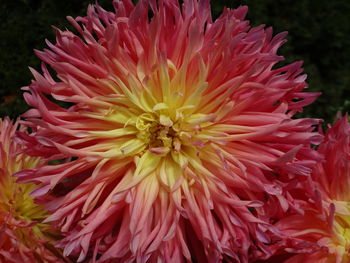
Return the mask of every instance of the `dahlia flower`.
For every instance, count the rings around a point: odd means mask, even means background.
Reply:
[[[56,235],[49,224],[41,223],[42,220],[48,216],[48,212],[41,206],[34,203],[33,199],[30,195],[30,192],[35,191],[35,185],[31,183],[21,185],[16,183],[16,179],[12,177],[14,173],[22,169],[27,169],[35,167],[39,164],[39,158],[28,156],[24,154],[16,154],[21,151],[21,146],[15,142],[12,138],[19,126],[17,121],[14,125],[8,118],[0,119],[0,262],[16,263],[23,262],[35,262],[39,263],[54,262],[65,262],[59,258],[59,252],[49,243]],[[19,129],[23,131],[24,127]]]
[[[313,119],[292,119],[293,115],[314,100],[318,94],[302,92],[306,85],[300,62],[278,68],[273,66],[284,58],[276,54],[277,50],[285,41],[286,32],[273,36],[271,28],[253,27],[244,19],[248,7],[242,6],[234,10],[226,9],[214,22],[211,17],[209,0],[185,0],[181,7],[177,0],[140,1],[135,6],[130,0],[113,1],[115,12],[106,11],[98,5],[90,5],[86,17],[68,18],[77,33],[56,28],[56,43],[47,42],[48,49],[35,52],[43,62],[41,73],[31,68],[35,79],[25,90],[24,96],[31,109],[23,115],[25,124],[32,128],[32,133],[19,135],[26,146],[26,153],[35,156],[45,157],[51,164],[17,173],[18,181],[40,183],[35,195],[52,213],[45,222],[55,222],[65,236],[57,245],[63,247],[65,255],[78,255],[78,261],[111,262],[245,262],[270,256],[273,247],[286,237],[271,225],[275,217],[288,210],[300,212],[298,197],[293,191],[303,192],[302,182],[307,181],[313,167],[315,154],[309,144],[319,144],[321,137],[312,127],[320,121]]]
[[[316,183],[315,191],[317,198],[315,198],[314,206],[310,206],[306,211],[305,216],[296,215],[287,217],[278,223],[280,229],[295,238],[309,242],[317,243],[319,249],[306,253],[302,253],[295,256],[285,262],[292,263],[304,262],[309,263],[317,262],[324,263],[348,263],[350,260],[350,183],[349,179],[350,173],[350,126],[346,115],[336,122],[334,126],[329,128],[325,135],[325,139],[319,147],[318,151],[325,156],[324,162],[317,164],[313,172],[313,177]]]

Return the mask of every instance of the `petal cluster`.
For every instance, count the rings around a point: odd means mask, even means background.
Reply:
[[[297,239],[318,244],[318,249],[297,255],[288,260],[287,263],[300,262],[304,262],[345,263],[350,261],[350,197],[349,193],[350,189],[349,179],[350,173],[350,125],[347,115],[338,120],[333,126],[329,126],[324,140],[319,147],[318,152],[325,156],[325,161],[318,163],[313,172],[315,194],[313,204],[308,207],[304,216],[299,216],[295,215],[284,219],[279,223],[279,228]]]
[[[35,79],[25,90],[25,100],[33,108],[23,115],[25,124],[32,128],[32,134],[19,134],[28,154],[45,158],[50,164],[18,173],[19,181],[41,183],[35,194],[53,213],[46,221],[53,221],[66,236],[58,245],[64,247],[64,255],[78,254],[78,262],[91,258],[93,262],[207,262],[249,262],[257,258],[269,257],[276,245],[286,237],[271,224],[281,213],[291,210],[301,213],[300,202],[304,190],[303,183],[309,181],[311,171],[318,157],[309,144],[319,144],[321,137],[314,129],[318,119],[292,119],[293,115],[312,102],[318,94],[304,92],[306,85],[300,62],[278,68],[275,64],[284,59],[275,52],[284,42],[285,32],[274,36],[271,28],[251,27],[245,17],[248,8],[243,6],[234,10],[226,9],[220,17],[213,21],[211,17],[209,1],[186,0],[180,7],[178,0],[140,1],[135,6],[130,0],[114,1],[114,12],[106,11],[98,5],[90,5],[86,17],[68,18],[77,33],[56,29],[56,43],[47,42],[48,48],[35,54],[43,61],[41,73],[31,69]]]
[[[31,183],[21,185],[16,183],[16,179],[11,176],[22,169],[28,169],[36,167],[39,163],[39,158],[29,156],[25,154],[21,153],[22,147],[12,139],[17,129],[19,129],[24,132],[24,127],[19,128],[18,121],[14,125],[8,118],[0,119],[0,262],[18,263],[19,262],[36,262],[40,263],[59,262],[66,262],[61,260],[59,252],[48,242],[57,236],[49,224],[45,224],[41,222],[49,214],[42,206],[35,204],[30,194],[37,187]]]

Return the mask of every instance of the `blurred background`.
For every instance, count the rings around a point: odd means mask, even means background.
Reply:
[[[288,42],[280,49],[279,54],[285,56],[286,60],[282,64],[290,63],[299,60],[304,60],[304,69],[308,75],[309,91],[319,91],[323,93],[314,104],[307,107],[301,116],[311,116],[324,119],[328,122],[333,122],[336,113],[350,111],[350,0],[344,0],[240,0],[212,0],[213,17],[217,17],[221,12],[224,6],[234,8],[244,4],[249,6],[248,18],[253,26],[264,24],[273,27],[275,34],[284,31],[289,31]],[[26,111],[27,107],[22,97],[20,87],[28,85],[32,78],[27,66],[40,69],[40,61],[34,54],[33,49],[45,49],[45,38],[54,41],[54,31],[50,25],[54,25],[60,28],[71,28],[65,17],[69,15],[74,16],[85,16],[87,5],[96,1],[82,0],[0,0],[0,117],[10,115],[13,119]],[[98,2],[106,9],[112,10],[111,0],[99,0]]]

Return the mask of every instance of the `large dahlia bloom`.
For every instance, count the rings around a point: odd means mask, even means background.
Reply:
[[[319,249],[310,253],[303,253],[295,256],[285,262],[292,263],[297,263],[302,262],[311,263],[315,262],[322,263],[346,263],[350,262],[350,126],[347,115],[338,120],[334,126],[329,128],[325,135],[325,139],[320,146],[318,151],[325,156],[324,162],[317,164],[313,172],[313,176],[316,183],[315,191],[317,198],[315,198],[314,206],[310,206],[306,211],[305,216],[296,215],[287,217],[278,223],[280,229],[292,237],[309,242],[317,243]]]
[[[272,37],[272,29],[262,26],[251,28],[248,21],[244,20],[248,8],[226,9],[216,21],[211,20],[209,1],[185,0],[181,8],[177,0],[139,1],[135,7],[130,0],[114,1],[115,12],[109,12],[96,5],[89,6],[87,17],[67,18],[78,33],[56,29],[56,43],[47,42],[49,49],[35,52],[43,62],[41,74],[32,69],[35,80],[26,88],[25,99],[32,108],[22,116],[33,131],[30,135],[20,135],[27,148],[26,153],[47,158],[50,164],[16,174],[21,182],[36,182],[42,185],[34,195],[54,213],[47,219],[59,226],[65,237],[58,245],[64,247],[64,253],[78,255],[78,261],[89,260],[103,262],[246,262],[258,257],[268,257],[276,244],[285,237],[270,224],[287,210],[300,211],[298,197],[304,195],[303,182],[308,180],[315,156],[309,145],[320,142],[320,136],[312,130],[318,119],[292,119],[293,115],[315,99],[318,94],[302,92],[306,85],[300,62],[278,68],[273,66],[284,58],[275,54],[284,41],[285,32]]]
[[[60,259],[60,254],[50,243],[57,235],[50,225],[42,222],[49,214],[43,207],[34,203],[33,199],[30,195],[30,192],[35,191],[35,185],[31,183],[25,184],[17,184],[16,179],[11,176],[22,169],[27,169],[32,168],[38,165],[40,158],[32,157],[19,153],[22,147],[12,139],[19,126],[17,121],[14,125],[8,118],[0,119],[0,262],[12,263],[27,262],[47,263],[50,262],[65,262]],[[24,127],[19,129],[23,131]]]

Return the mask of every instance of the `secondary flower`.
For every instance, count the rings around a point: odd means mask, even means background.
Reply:
[[[209,1],[185,0],[181,8],[177,0],[139,1],[135,7],[130,0],[114,1],[115,12],[109,12],[96,5],[89,6],[87,17],[67,18],[79,34],[57,29],[56,44],[47,41],[48,49],[36,52],[43,62],[42,74],[32,69],[35,80],[26,88],[25,99],[32,109],[23,115],[25,124],[32,128],[32,134],[20,136],[27,148],[26,153],[59,162],[18,173],[19,181],[42,183],[35,196],[54,213],[47,219],[60,227],[66,237],[58,244],[64,248],[64,255],[79,254],[78,262],[84,259],[101,262],[182,262],[194,260],[201,262],[235,261],[246,262],[255,258],[269,256],[273,247],[283,238],[269,223],[286,210],[300,211],[298,197],[293,191],[302,189],[302,182],[307,179],[315,162],[314,153],[308,145],[319,143],[321,135],[312,131],[317,119],[292,119],[293,115],[316,98],[318,94],[302,92],[306,85],[300,62],[278,68],[273,66],[284,58],[275,54],[284,41],[285,32],[272,37],[272,29],[261,26],[252,29],[244,18],[248,8],[226,9],[218,19],[212,22]],[[52,77],[47,65],[56,72]],[[266,210],[264,203],[274,208]]]
[[[327,130],[324,141],[319,147],[318,151],[325,156],[325,161],[317,165],[313,172],[313,177],[317,185],[315,188],[317,195],[315,206],[309,208],[304,216],[294,216],[286,218],[279,223],[281,230],[298,239],[317,243],[320,249],[310,253],[304,253],[295,256],[285,262],[292,263],[302,262],[343,263],[350,262],[350,183],[349,179],[350,175],[350,125],[348,122],[348,117],[345,116],[340,119],[331,127]]]
[[[0,119],[0,261],[9,263],[28,262],[48,263],[49,262],[65,262],[59,258],[59,253],[49,242],[54,238],[55,234],[49,224],[41,223],[49,214],[44,208],[34,203],[33,199],[30,195],[30,192],[35,191],[35,185],[31,183],[25,184],[17,184],[12,176],[16,172],[22,169],[27,169],[35,167],[40,163],[39,158],[27,156],[28,155],[19,153],[22,147],[12,139],[19,126],[17,121],[14,125],[8,118]],[[24,131],[24,127],[20,127],[19,130]]]

